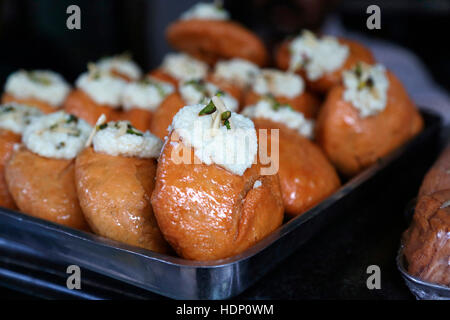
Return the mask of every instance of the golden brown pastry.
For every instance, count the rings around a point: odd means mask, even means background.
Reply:
[[[158,252],[167,252],[169,247],[163,238],[159,229],[153,213],[150,198],[154,188],[156,167],[155,157],[159,154],[162,142],[148,133],[143,133],[130,126],[128,122],[120,121],[101,125],[93,139],[93,147],[86,148],[76,159],[76,181],[78,196],[84,214],[91,228],[95,233],[112,239]]]
[[[22,137],[24,146],[13,153],[10,160],[6,165],[6,181],[11,194],[20,211],[33,216],[82,230],[87,230],[88,228],[79,205],[75,187],[74,170],[74,156],[82,149],[90,131],[89,125],[82,120],[62,112],[39,117],[26,127]]]
[[[278,172],[285,211],[288,216],[300,215],[330,195],[340,187],[340,180],[335,170],[318,146],[309,140],[313,134],[313,121],[305,119],[304,115],[287,106],[279,103],[272,105],[266,100],[262,100],[255,105],[244,109],[242,113],[252,119],[259,133],[259,143],[266,139],[272,159],[278,159]],[[267,137],[260,135],[266,129]],[[278,154],[278,158],[274,158],[273,153]]]
[[[403,251],[407,264],[408,273],[421,279],[428,282],[435,283],[450,287],[450,269],[449,265],[450,251],[450,240],[449,236],[450,230],[450,189],[445,189],[428,194],[420,197],[416,206],[412,224],[403,236],[404,251]]]
[[[122,102],[122,93],[126,85],[126,81],[113,75],[109,72],[100,69],[94,65],[89,64],[89,72],[84,73],[79,76],[76,82],[76,89],[71,92],[64,103],[64,110],[68,113],[72,114],[86,121],[93,126],[102,113],[109,119],[114,119],[119,117],[120,109]]]
[[[199,3],[190,10],[181,16],[181,19],[171,24],[168,28],[166,33],[168,42],[176,49],[187,53],[211,65],[222,59],[241,58],[252,62],[260,66],[266,65],[268,59],[268,55],[263,43],[256,35],[238,23],[229,20],[228,13],[220,7],[218,15],[214,4]],[[205,9],[209,11],[207,15],[202,13]]]
[[[371,66],[362,64],[358,64],[355,68],[344,73],[344,84],[335,86],[329,93],[317,119],[316,140],[331,161],[341,173],[349,177],[354,176],[416,135],[423,128],[423,121],[418,111],[400,82],[392,73],[386,70],[380,65]]]
[[[283,72],[273,69],[264,69],[256,77],[251,89],[245,96],[244,105],[246,106],[255,104],[264,97],[272,98],[282,104],[286,104],[295,110],[302,113],[307,118],[316,118],[321,102],[316,96],[305,90],[303,78],[293,73]]]
[[[419,197],[425,195],[431,194],[437,191],[443,190],[450,189],[450,146],[447,146],[439,158],[433,166],[428,172],[425,177],[419,191]]]
[[[11,74],[8,78],[5,85],[5,91],[2,96],[2,103],[5,104],[14,102],[20,104],[32,106],[37,108],[44,113],[51,113],[57,111],[62,105],[67,96],[70,91],[70,87],[66,82],[63,77],[58,74],[51,71],[43,70],[38,70],[30,71],[20,70]]]
[[[305,31],[302,35],[291,40],[286,41],[281,45],[276,54],[276,63],[279,68],[283,70],[293,69],[300,74],[305,80],[309,89],[321,93],[326,93],[334,86],[341,82],[342,72],[353,67],[358,62],[364,62],[370,64],[375,63],[375,59],[370,51],[359,43],[347,39],[328,37],[318,38],[310,32]],[[329,52],[333,52],[328,59],[323,59],[324,55]]]
[[[150,130],[153,114],[168,97],[176,91],[173,85],[169,83],[161,81],[151,77],[147,77],[139,81],[128,83],[125,87],[122,94],[122,102],[123,110],[114,113],[114,115],[108,119],[111,120],[125,120],[130,122],[133,126],[139,130],[144,131]]]
[[[257,152],[256,132],[251,121],[240,115],[233,113],[224,118],[221,115],[226,111],[213,100],[217,108],[212,114],[210,110],[202,116],[198,115],[206,105],[185,106],[175,117],[172,124],[173,130],[164,146],[158,162],[155,189],[152,196],[153,209],[163,235],[179,255],[187,259],[202,260],[209,260],[225,258],[239,253],[263,238],[280,226],[283,218],[283,208],[278,178],[276,174],[262,175],[260,163],[252,164]],[[197,139],[194,127],[201,124],[205,130],[218,124],[216,135],[206,133],[205,139]],[[227,154],[230,158],[226,159],[219,141],[227,141],[229,148]],[[246,150],[237,138],[247,134],[249,144]],[[214,118],[220,114],[222,120],[215,122]],[[240,162],[235,159],[238,154],[243,157]]]
[[[17,207],[8,189],[5,177],[5,167],[11,156],[16,145],[21,142],[21,135],[26,125],[27,125],[36,117],[42,115],[38,108],[12,103],[8,104],[0,105],[0,206],[11,209],[16,209]]]

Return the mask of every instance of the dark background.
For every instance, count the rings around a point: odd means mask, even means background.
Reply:
[[[0,85],[4,82],[6,75],[19,68],[48,68],[62,73],[69,81],[73,81],[86,67],[86,63],[107,55],[130,51],[145,71],[157,66],[166,52],[170,49],[164,40],[164,31],[167,25],[193,4],[197,0],[133,0],[129,1],[109,0],[0,0],[0,42],[2,46],[0,53]],[[450,70],[450,48],[448,44],[448,33],[450,29],[450,0],[385,0],[381,1],[357,0],[340,1],[336,0],[224,0],[225,6],[230,12],[233,18],[248,26],[262,37],[271,50],[285,36],[297,33],[303,28],[318,29],[327,15],[336,12],[341,18],[345,27],[375,37],[393,41],[414,51],[430,69],[436,81],[449,90],[450,84],[448,77]],[[366,25],[366,8],[373,3],[381,7],[381,30],[367,30]],[[81,30],[67,30],[66,25],[66,8],[72,4],[77,4],[81,9]]]

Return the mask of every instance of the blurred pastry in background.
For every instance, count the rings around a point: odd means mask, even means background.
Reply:
[[[88,65],[89,71],[80,75],[76,81],[76,88],[68,96],[64,104],[65,111],[78,117],[83,119],[91,125],[95,125],[98,118],[104,113],[108,120],[117,117],[117,113],[121,106],[122,94],[127,82],[119,77],[113,76],[110,72],[101,70],[92,63]]]
[[[142,131],[146,131],[150,129],[151,121],[153,114],[166,99],[175,92],[175,88],[170,82],[164,82],[152,77],[147,76],[141,80],[127,83],[122,93],[121,102],[123,110],[120,113],[116,114],[116,120],[127,120],[136,128]]]
[[[230,110],[236,112],[239,107],[239,103],[237,99],[226,91],[226,87],[224,85],[224,90],[210,82],[201,80],[190,80],[186,81],[180,82],[178,92],[165,100],[155,112],[150,125],[150,131],[162,139],[167,136],[170,130],[169,126],[172,122],[173,118],[180,109],[187,105],[194,105],[207,102],[214,96],[218,94]]]
[[[94,232],[105,237],[158,252],[167,252],[169,247],[162,236],[153,213],[150,198],[155,185],[156,159],[159,155],[162,145],[162,141],[148,132],[142,132],[136,129],[127,120],[118,122],[98,123],[92,141],[92,147],[88,147],[81,152],[76,159],[75,172],[77,191],[81,207],[88,223]]]
[[[342,82],[342,71],[354,67],[357,62],[364,62],[370,64],[375,62],[373,55],[368,49],[354,41],[327,36],[318,37],[312,32],[305,30],[298,36],[283,42],[277,51],[276,56],[276,62],[278,67],[283,70],[288,70],[299,73],[305,80],[308,88],[319,93],[327,93],[334,86]]]
[[[152,195],[152,205],[160,228],[166,239],[182,258],[197,260],[209,260],[225,258],[239,253],[268,235],[281,225],[283,217],[283,206],[277,173],[266,175],[261,174],[260,165],[256,160],[258,145],[255,128],[251,120],[226,109],[225,105],[215,95],[209,103],[183,107],[176,115],[171,125],[172,130],[158,160],[155,189]]]
[[[35,70],[31,71],[19,70],[9,75],[6,81],[5,90],[2,96],[2,103],[7,103],[14,102],[31,106],[38,108],[44,113],[49,113],[57,111],[63,104],[71,89],[69,85],[62,76],[54,72],[46,70]]]
[[[256,76],[260,73],[260,68],[255,64],[246,60],[238,58],[234,58],[229,60],[220,60],[215,64],[213,72],[208,75],[207,79],[230,93],[239,101],[241,105],[245,105],[244,99],[247,92],[255,80]]]
[[[96,62],[96,65],[99,70],[105,72],[110,73],[115,76],[119,77],[126,81],[134,81],[139,80],[142,76],[142,72],[140,68],[132,59],[130,54],[126,53],[123,54],[107,57],[102,58]]]
[[[180,19],[169,25],[166,34],[168,42],[176,49],[187,53],[207,63],[212,66],[219,60],[235,58],[241,58],[252,62],[260,66],[266,65],[268,60],[268,53],[263,43],[258,36],[243,26],[230,20],[229,13],[217,2],[215,3],[197,3],[190,9],[181,15]]]
[[[310,141],[314,133],[314,122],[305,118],[303,114],[290,107],[275,100],[263,99],[256,104],[245,108],[242,113],[253,120],[256,129],[260,132],[259,143],[262,144],[261,137],[261,131],[267,129],[267,150],[277,150],[271,145],[276,143],[278,149],[279,165],[278,173],[280,181],[282,196],[286,215],[290,217],[300,215],[326,198],[340,187],[340,181],[336,171],[319,147]],[[273,137],[272,135],[276,129],[280,130]]]
[[[380,158],[386,155],[416,135],[423,127],[423,119],[397,77],[381,65],[370,65],[363,63],[358,63],[351,69],[343,72],[343,83],[334,87],[329,93],[319,113],[316,131],[316,140],[328,157],[341,173],[348,177],[351,177],[373,164]]]
[[[82,150],[92,128],[85,121],[67,113],[60,111],[51,114],[39,117],[26,126],[22,136],[23,146],[13,152],[10,160],[6,165],[5,169],[8,188],[14,200],[21,212],[37,217],[78,229],[89,230],[79,204],[75,186],[75,157]]]
[[[209,69],[208,65],[203,62],[184,53],[168,53],[164,58],[160,67],[150,72],[149,75],[162,81],[168,82],[172,83],[177,88],[179,81],[198,80],[203,79],[207,76]]]
[[[450,189],[450,146],[447,146],[440,157],[426,175],[422,183],[421,187],[419,191],[419,197],[423,195],[428,195],[436,191]]]
[[[25,126],[29,125],[33,119],[43,114],[39,109],[32,107],[15,103],[10,103],[6,104],[0,105],[0,206],[15,210],[17,207],[8,189],[5,177],[5,167],[11,156],[15,147],[19,145],[21,141],[21,136]]]
[[[256,104],[263,96],[273,97],[278,103],[289,106],[296,111],[300,112],[307,118],[315,118],[318,112],[321,102],[317,97],[306,90],[303,79],[298,75],[294,73],[280,71],[275,69],[263,69],[255,78],[250,91],[248,91],[245,97],[245,105],[247,106]]]

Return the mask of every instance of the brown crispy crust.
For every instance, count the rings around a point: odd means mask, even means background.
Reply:
[[[244,27],[234,22],[228,21],[205,20],[191,19],[193,20],[178,21],[170,25],[167,30],[166,35],[169,43],[178,50],[186,52],[195,57],[206,62],[213,66],[218,60],[222,59],[241,58],[251,61],[260,66],[264,66],[267,63],[268,55],[263,43],[256,35]]]
[[[423,195],[427,195],[441,190],[450,189],[450,146],[447,147],[433,166],[428,172],[425,177],[419,192],[419,197]]]

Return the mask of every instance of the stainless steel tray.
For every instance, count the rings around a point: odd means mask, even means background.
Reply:
[[[426,123],[425,128],[418,136],[391,154],[381,159],[377,163],[346,183],[334,194],[304,214],[287,222],[270,235],[241,254],[226,259],[204,262],[192,261],[157,253],[123,244],[91,234],[79,231],[9,210],[0,208],[0,247],[12,248],[18,252],[52,261],[63,261],[68,264],[74,264],[95,272],[168,297],[180,299],[224,299],[237,295],[254,283],[273,267],[297,249],[334,218],[343,214],[351,208],[353,202],[367,192],[366,186],[383,176],[391,177],[402,161],[406,161],[417,153],[423,152],[425,146],[438,139],[440,128],[440,117],[424,111],[423,115]]]

